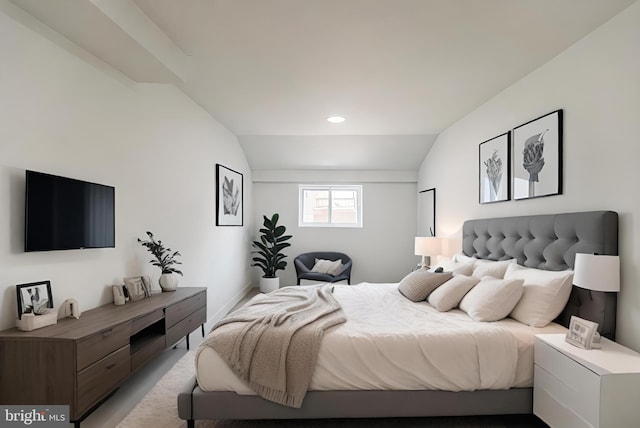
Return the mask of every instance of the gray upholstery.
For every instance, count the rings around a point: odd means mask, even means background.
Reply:
[[[350,280],[352,265],[352,261],[350,257],[345,254],[340,252],[322,251],[310,252],[301,254],[294,259],[294,264],[297,276],[297,283],[299,286],[302,279],[325,282],[337,282],[345,280],[350,284]],[[314,266],[316,259],[319,259],[335,261],[341,258],[343,266],[342,271],[335,276],[311,271]]]
[[[618,255],[618,214],[611,211],[584,212],[472,220],[466,221],[463,226],[463,252],[468,256],[493,260],[517,259],[518,264],[539,269],[558,271],[573,268],[576,253],[595,253],[605,255]],[[604,336],[614,339],[615,335],[616,305],[616,294],[591,291],[573,287],[569,302],[557,321],[567,327],[572,314],[598,323],[600,332]]]
[[[514,388],[507,390],[481,390],[470,392],[428,391],[311,391],[307,395],[301,409],[295,409],[278,405],[254,396],[243,396],[229,391],[203,392],[192,379],[178,396],[179,417],[191,421],[195,419],[278,419],[437,416],[532,413],[533,400],[532,388]],[[465,222],[463,229],[463,250],[465,254],[491,260],[499,260],[515,257],[521,265],[549,270],[560,270],[572,267],[576,252],[616,255],[618,246],[618,215],[609,211],[579,213],[475,220]],[[573,286],[571,298],[559,320],[566,325],[571,314],[598,322],[607,336],[612,337],[615,332],[615,293],[591,292]]]

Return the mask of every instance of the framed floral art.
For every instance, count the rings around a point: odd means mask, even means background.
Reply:
[[[510,133],[508,132],[483,142],[479,146],[479,203],[483,204],[510,200]]]
[[[563,163],[562,148],[562,110],[556,110],[519,126],[513,129],[513,196],[516,200],[562,194],[562,167]]]

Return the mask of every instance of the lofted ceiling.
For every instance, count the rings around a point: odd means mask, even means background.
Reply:
[[[158,0],[10,0],[15,5],[135,81],[174,84],[238,136],[252,170],[326,169],[416,171],[438,134],[496,94],[546,62],[634,2],[630,0]],[[330,124],[325,118],[338,114],[347,118],[342,124]]]

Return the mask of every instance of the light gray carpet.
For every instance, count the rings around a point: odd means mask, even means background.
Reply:
[[[517,415],[515,416],[491,416],[407,418],[361,419],[296,420],[223,421],[196,421],[196,428],[392,428],[416,428],[420,427],[449,428],[542,428],[547,426],[533,415]],[[178,418],[176,403],[176,397],[183,385],[194,373],[194,363],[195,351],[190,351],[176,363],[172,369],[163,376],[160,380],[123,421],[119,424],[117,428],[177,428],[186,427],[186,423]]]

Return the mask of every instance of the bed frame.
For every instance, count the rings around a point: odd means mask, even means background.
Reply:
[[[180,418],[187,421],[189,427],[194,427],[194,420],[217,419],[291,419],[449,416],[507,414],[532,414],[533,388],[514,388],[507,390],[481,390],[470,392],[430,391],[311,391],[307,393],[302,407],[298,409],[282,406],[253,395],[242,395],[227,391],[201,391],[194,376],[178,395],[178,410]],[[546,270],[561,270],[572,268],[576,252],[618,255],[618,214],[611,211],[586,212],[470,220],[463,224],[463,251],[466,255],[491,260],[517,259],[519,264]],[[566,308],[556,321],[567,326],[571,315],[576,315],[599,323],[600,334],[613,339],[615,335],[616,294],[583,290],[574,286]]]

